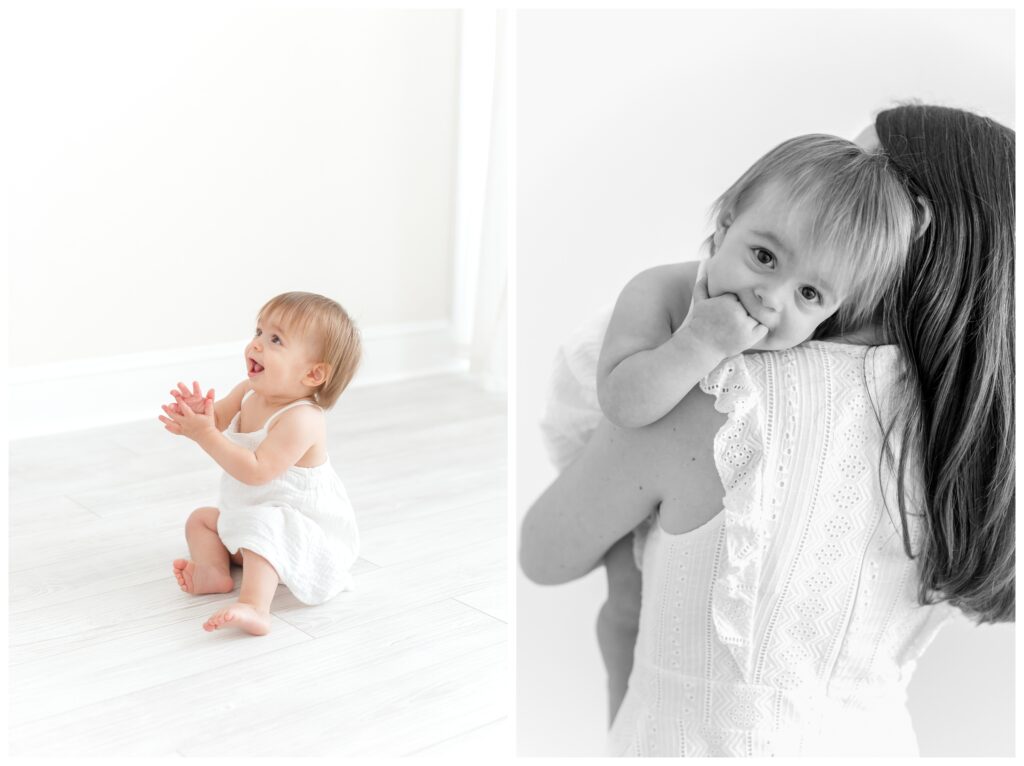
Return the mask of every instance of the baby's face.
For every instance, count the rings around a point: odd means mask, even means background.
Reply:
[[[280,325],[278,318],[272,317],[260,317],[253,338],[247,345],[245,351],[246,363],[251,387],[269,397],[300,397],[308,395],[310,391],[302,382],[312,367],[312,350],[302,335],[287,327]]]
[[[727,228],[717,233],[715,254],[707,264],[708,290],[710,298],[730,292],[737,296],[747,313],[769,329],[767,334],[752,350],[779,350],[793,347],[811,337],[818,325],[838,309],[844,297],[828,279],[828,265],[835,256],[814,252],[810,236],[811,220],[809,212],[792,203],[777,182],[768,182],[747,204]]]

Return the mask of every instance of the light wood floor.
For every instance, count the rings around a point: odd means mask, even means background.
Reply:
[[[362,554],[355,569],[358,590],[315,607],[303,606],[281,585],[273,603],[271,634],[258,638],[231,631],[204,632],[201,625],[210,614],[238,594],[193,596],[181,592],[171,573],[172,558],[187,556],[183,524],[193,508],[215,504],[220,468],[190,440],[167,433],[154,415],[152,421],[14,442],[10,448],[10,755],[367,755],[511,753],[507,722],[506,411],[504,398],[481,391],[466,375],[448,375],[348,391],[328,415],[330,457],[353,499],[362,535]]]

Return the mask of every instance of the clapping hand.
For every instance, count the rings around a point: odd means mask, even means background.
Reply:
[[[191,392],[184,383],[178,382],[178,389],[173,389],[169,392],[175,399],[175,403],[170,405],[170,409],[177,414],[182,414],[180,402],[184,402],[195,412],[202,414],[205,410],[205,405],[206,397],[203,396],[198,382],[194,380]],[[168,407],[164,407],[165,411]]]
[[[167,416],[160,416],[159,420],[164,424],[165,429],[176,435],[184,435],[192,439],[211,428],[216,429],[216,422],[214,406],[214,390],[210,389],[206,396],[202,395],[198,382],[194,382],[192,392],[180,381],[177,389],[172,389],[170,393],[175,399],[175,404],[161,406]]]

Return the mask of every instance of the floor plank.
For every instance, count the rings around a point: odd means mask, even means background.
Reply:
[[[507,637],[504,626],[450,600],[409,610],[366,624],[362,631],[341,633],[260,655],[238,657],[240,648],[257,641],[218,632],[206,635],[208,644],[227,652],[221,665],[152,687],[87,705],[49,718],[11,726],[10,743],[12,755],[156,755],[215,748],[222,738],[233,738],[240,743],[233,755],[264,755],[265,751],[245,743],[282,717],[343,699],[350,709],[358,709],[364,696],[386,693],[396,678],[421,673],[425,685],[436,679],[444,665],[466,654],[490,646],[502,646]],[[319,746],[299,734],[279,730],[278,745],[288,753]],[[339,703],[332,721],[340,731],[354,734],[357,723]],[[419,711],[428,725],[434,712],[429,708]],[[504,705],[504,697],[487,693],[493,704]],[[390,736],[401,740],[402,730],[395,727]],[[180,652],[181,662],[189,662],[192,655]]]
[[[193,508],[215,504],[221,471],[199,447],[149,421],[12,442],[10,449],[10,747],[12,755],[170,756],[255,755],[394,755],[453,751],[485,754],[508,722],[507,614],[506,425],[504,398],[481,389],[467,374],[452,374],[350,390],[328,414],[328,451],[353,500],[363,539],[363,551],[353,570],[358,588],[314,608],[302,604],[282,585],[273,600],[271,633],[263,638],[200,628],[207,617],[238,594],[191,596],[181,592],[171,574],[171,560],[187,556],[183,525]]]

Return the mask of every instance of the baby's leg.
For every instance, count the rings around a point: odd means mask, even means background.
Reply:
[[[625,695],[632,667],[635,644],[638,631],[641,594],[641,575],[634,562],[633,555],[633,534],[630,533],[618,541],[607,553],[604,560],[608,581],[608,597],[600,611],[597,624],[598,641],[608,676],[609,708],[609,720],[613,721]]]
[[[243,560],[243,573],[239,599],[237,603],[217,612],[209,618],[203,627],[209,632],[224,627],[236,627],[254,635],[264,635],[270,631],[270,606],[279,581],[278,573],[266,559],[252,551],[245,549],[240,549]]]
[[[198,509],[192,513],[186,523],[186,534],[191,560],[177,559],[173,562],[173,572],[182,590],[194,595],[230,592],[235,587],[230,572],[230,554],[219,538],[216,527],[219,510],[210,506]]]

